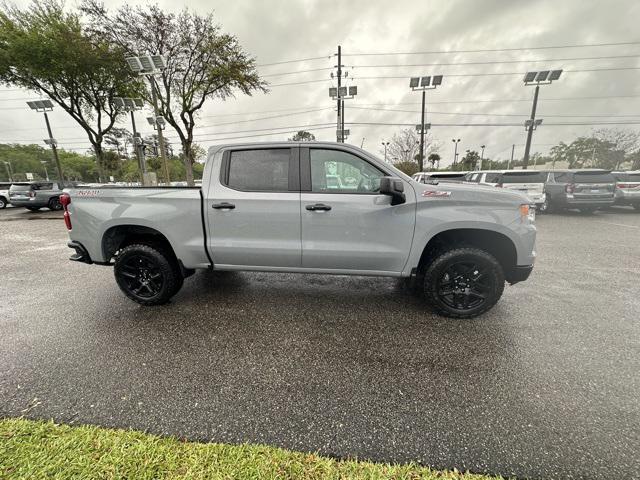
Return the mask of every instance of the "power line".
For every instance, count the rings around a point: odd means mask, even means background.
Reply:
[[[406,55],[446,54],[473,53],[498,52],[514,51],[533,50],[559,49],[572,48],[584,48],[597,47],[618,46],[639,45],[640,41],[631,41],[627,42],[604,43],[586,44],[570,44],[532,47],[516,47],[506,48],[484,49],[452,50],[427,51],[411,52],[365,52],[346,54],[343,56],[383,56]]]
[[[297,59],[287,60],[274,62],[259,64],[256,65],[256,67],[265,67],[293,63],[311,61],[324,59],[328,59],[332,57],[331,53],[330,55]]]
[[[292,75],[296,74],[313,72],[320,71],[332,70],[334,68],[332,67],[325,67],[321,68],[311,69],[292,71],[288,72],[275,73],[262,75],[260,76],[264,78],[267,77],[281,76]]]
[[[640,57],[637,53],[632,55],[599,56],[595,57],[572,57],[549,59],[534,59],[512,60],[496,60],[486,61],[464,62],[431,63],[409,64],[385,64],[351,65],[351,68],[398,68],[411,67],[434,66],[449,66],[472,65],[510,64],[525,63],[537,63],[546,62],[548,63],[566,61],[599,60],[610,59],[635,58]]]

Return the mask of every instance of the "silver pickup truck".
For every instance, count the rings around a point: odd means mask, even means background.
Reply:
[[[421,184],[366,151],[347,144],[316,142],[267,143],[212,146],[204,169],[202,187],[84,188],[67,189],[61,199],[74,261],[114,266],[115,280],[126,296],[143,305],[164,304],[180,290],[184,279],[198,269],[365,275],[413,278],[419,284],[428,303],[440,314],[460,318],[474,317],[492,308],[502,295],[505,282],[514,283],[528,279],[535,259],[535,210],[524,195],[516,192],[451,183]]]

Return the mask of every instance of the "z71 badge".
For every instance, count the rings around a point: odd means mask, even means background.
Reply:
[[[99,190],[78,190],[75,194],[79,197],[96,197],[100,195],[101,191]]]
[[[450,197],[452,193],[451,191],[435,191],[427,190],[422,193],[423,198],[424,197]]]

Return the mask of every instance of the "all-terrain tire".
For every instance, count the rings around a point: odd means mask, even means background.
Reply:
[[[167,303],[181,288],[183,280],[180,270],[171,256],[159,249],[148,245],[134,244],[126,247],[120,251],[116,258],[114,268],[114,274],[118,285],[125,295],[135,302],[146,306],[161,305]]]
[[[425,299],[436,312],[447,317],[464,319],[477,317],[491,309],[500,298],[504,290],[505,278],[502,266],[493,255],[479,248],[463,246],[449,248],[437,253],[427,266],[424,275],[424,290]]]

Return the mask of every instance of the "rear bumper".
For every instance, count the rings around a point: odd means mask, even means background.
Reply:
[[[601,198],[574,198],[576,197],[565,198],[565,205],[570,208],[573,207],[577,208],[580,207],[603,207],[610,206],[614,204],[615,200],[613,196],[609,197]]]
[[[47,206],[47,203],[43,203],[40,199],[35,199],[31,200],[27,198],[21,198],[9,197],[9,203],[16,207],[43,207]]]
[[[74,249],[75,253],[69,258],[69,260],[88,264],[92,264],[93,262],[88,252],[84,246],[80,243],[76,241],[71,241],[66,245],[70,248]]]
[[[640,192],[623,192],[617,191],[615,197],[615,203],[621,205],[627,205],[640,204]]]
[[[510,271],[506,272],[506,279],[510,284],[514,284],[523,281],[527,280],[531,273],[533,269],[533,265],[528,265],[526,266],[517,266],[513,267]]]

